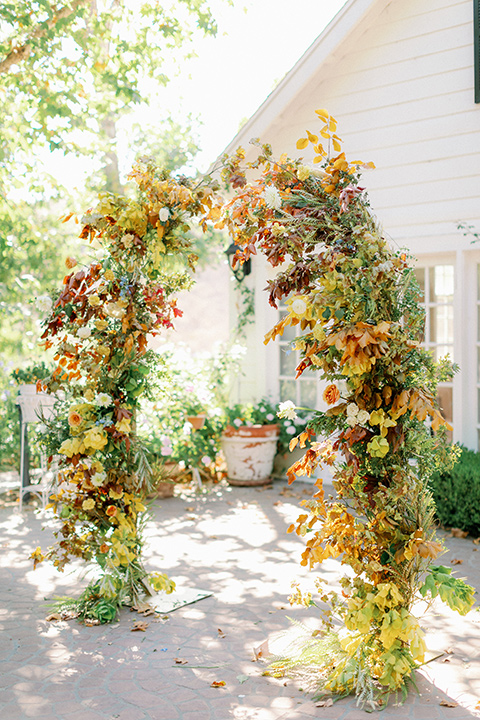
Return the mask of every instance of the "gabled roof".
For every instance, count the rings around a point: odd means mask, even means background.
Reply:
[[[292,68],[269,95],[258,109],[242,127],[223,152],[230,154],[240,145],[246,146],[252,137],[258,137],[263,140],[266,129],[273,123],[281,118],[282,111],[309,82],[314,75],[318,74],[320,66],[331,56],[349,34],[362,20],[375,4],[386,0],[347,0],[347,2]]]

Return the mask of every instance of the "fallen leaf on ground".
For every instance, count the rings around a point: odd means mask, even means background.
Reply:
[[[254,654],[255,660],[259,660],[258,659],[269,655],[269,649],[268,640],[265,640],[262,644],[255,648],[253,648],[253,652]]]
[[[237,679],[240,684],[242,684],[248,680],[248,677],[249,676],[240,674],[241,675],[237,675]]]
[[[458,565],[463,563],[463,560],[461,559],[455,558],[450,561],[452,565]]]
[[[139,602],[135,607],[134,605],[133,609],[144,616],[148,616],[156,613],[155,609],[147,602]]]
[[[84,621],[84,625],[87,627],[91,627],[100,625],[100,620],[92,618],[86,618]]]
[[[195,511],[195,507],[193,506],[187,506],[189,507],[185,507],[184,509],[186,512],[190,512]]]
[[[447,657],[442,660],[443,663],[447,663],[451,662],[450,658]]]
[[[275,501],[273,504],[273,506],[278,506],[282,505],[282,502],[280,501]]]
[[[475,545],[479,545],[480,543],[480,537],[475,539],[474,538],[473,542]]]
[[[458,528],[451,528],[450,533],[450,537],[464,538],[468,536],[468,531],[464,531]]]
[[[447,700],[443,700],[439,702],[440,706],[449,707],[453,708],[458,706],[458,703],[454,701]]]
[[[138,631],[145,632],[149,624],[148,622],[140,621],[135,621],[134,625],[131,630],[133,632]]]
[[[181,658],[174,658],[174,662],[177,664],[183,665],[188,663],[189,662],[185,659]]]
[[[226,684],[226,682],[224,681],[213,681],[210,686],[213,687],[224,687]]]
[[[220,628],[218,628],[217,631],[220,638],[225,638],[226,636]]]
[[[46,621],[50,621],[49,622],[62,619],[61,618],[61,615],[58,613],[51,613],[46,617]]]
[[[333,706],[333,702],[332,698],[328,698],[325,700],[323,700],[316,703],[316,707],[329,707]]]

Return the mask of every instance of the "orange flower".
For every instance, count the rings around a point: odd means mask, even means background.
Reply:
[[[327,404],[332,405],[336,403],[340,398],[340,393],[336,385],[332,384],[325,389],[323,395],[323,399]]]
[[[107,516],[112,517],[114,517],[117,513],[118,509],[117,507],[113,505],[109,505],[106,510],[106,512]]]
[[[68,269],[72,269],[77,265],[77,261],[74,257],[70,256],[68,256],[65,261],[65,265]]]
[[[106,543],[102,543],[102,544],[99,549],[99,552],[103,554],[106,554],[109,550],[109,545]]]
[[[71,411],[68,417],[68,422],[71,428],[78,428],[82,422],[82,416],[76,411]]]

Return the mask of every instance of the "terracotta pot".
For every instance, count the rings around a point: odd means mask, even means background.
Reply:
[[[187,421],[193,426],[194,430],[198,430],[202,428],[204,426],[206,414],[205,413],[201,413],[201,414],[193,416],[187,416]]]
[[[238,428],[228,425],[221,438],[221,443],[227,466],[227,480],[231,485],[240,486],[253,486],[264,485],[270,482],[274,458],[276,453],[279,425],[265,425],[261,426],[242,426]]]

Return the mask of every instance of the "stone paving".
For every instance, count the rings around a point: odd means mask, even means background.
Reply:
[[[46,621],[46,600],[58,595],[75,594],[86,584],[79,566],[62,575],[46,564],[33,571],[28,557],[37,545],[49,546],[53,521],[29,508],[20,516],[13,504],[0,507],[0,720],[227,720],[359,720],[366,717],[351,698],[341,700],[329,707],[317,707],[298,681],[261,676],[266,666],[254,659],[253,649],[290,628],[289,617],[316,623],[313,611],[287,605],[291,580],[312,581],[312,575],[298,565],[303,542],[285,531],[298,512],[299,500],[311,491],[299,481],[290,488],[280,480],[268,489],[218,487],[200,492],[188,490],[173,498],[153,502],[153,519],[147,527],[147,562],[149,569],[165,570],[181,587],[200,588],[214,595],[163,616],[143,618],[125,609],[113,625],[86,627],[74,621]],[[442,655],[417,672],[418,693],[411,691],[404,705],[397,705],[393,697],[381,716],[386,720],[465,720],[480,717],[480,611],[474,610],[464,619],[438,604],[424,617],[431,657]],[[446,537],[448,552],[441,561],[480,588],[480,547],[469,538]],[[327,561],[320,573],[333,584],[341,571],[337,562]],[[131,632],[138,619],[149,624],[144,631]],[[224,681],[226,686],[211,687],[213,681]]]

